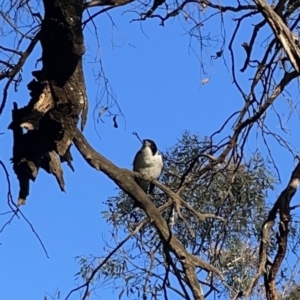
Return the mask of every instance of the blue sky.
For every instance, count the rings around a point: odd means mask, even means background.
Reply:
[[[101,47],[101,55],[105,73],[117,97],[117,101],[125,118],[118,117],[119,128],[115,129],[111,118],[103,116],[104,123],[96,123],[97,133],[94,126],[93,111],[97,101],[97,93],[103,86],[97,87],[93,73],[97,72],[99,64],[93,62],[97,47],[92,26],[85,30],[86,47],[87,51],[84,59],[85,77],[90,106],[88,123],[84,132],[90,143],[101,153],[120,167],[130,168],[134,155],[141,145],[132,132],[136,130],[142,138],[154,139],[162,152],[172,146],[186,129],[201,136],[209,135],[220,127],[226,118],[235,110],[242,106],[242,101],[234,86],[222,59],[209,61],[208,57],[213,53],[207,55],[205,62],[211,80],[204,86],[200,82],[208,76],[202,74],[198,59],[189,46],[190,40],[182,25],[183,21],[168,21],[164,27],[160,27],[157,20],[149,20],[141,24],[137,22],[129,22],[134,15],[121,15],[123,8],[114,10],[111,14],[119,29],[113,28],[109,17],[102,15],[96,19]],[[46,293],[53,295],[59,289],[62,300],[76,284],[74,276],[79,270],[79,265],[74,261],[77,255],[101,255],[103,246],[103,237],[110,238],[109,228],[101,216],[101,212],[107,208],[102,204],[107,198],[117,193],[116,186],[108,178],[88,166],[73,147],[75,174],[64,165],[66,193],[61,193],[54,179],[41,170],[35,183],[31,183],[31,189],[26,206],[20,208],[33,225],[45,245],[50,258],[46,258],[42,248],[28,225],[21,219],[15,219],[0,235],[0,266],[0,291],[3,299],[42,299]],[[18,185],[9,162],[12,151],[12,133],[7,130],[13,101],[18,102],[19,106],[25,105],[29,98],[26,86],[32,79],[31,75],[35,62],[40,56],[39,46],[28,61],[23,71],[23,81],[18,92],[10,91],[8,102],[0,122],[1,142],[0,157],[9,170],[14,200],[18,195]],[[285,186],[294,166],[294,160],[274,142],[270,141]],[[287,125],[292,131],[287,137],[298,147],[298,119],[294,116]],[[0,184],[0,213],[9,210],[6,201],[6,185]],[[118,292],[107,289],[101,291],[100,299],[118,299]],[[288,110],[282,101],[277,107],[287,120]],[[253,137],[247,145],[246,149],[249,154],[257,146]],[[276,129],[279,123],[271,116],[268,122]],[[0,183],[5,181],[4,173],[0,169]],[[199,54],[197,41],[192,41],[195,51]],[[276,196],[281,192],[281,185],[272,195]],[[5,216],[0,216],[1,222],[5,223]],[[79,299],[77,294],[69,299]],[[0,90],[4,87],[0,82]],[[266,149],[262,148],[263,156]],[[99,298],[92,296],[91,300]]]

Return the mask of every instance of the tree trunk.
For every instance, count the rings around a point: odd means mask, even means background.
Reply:
[[[42,58],[43,68],[32,73],[35,78],[27,85],[30,92],[31,98],[27,106],[20,109],[14,103],[13,120],[9,128],[14,131],[14,143],[13,156],[14,170],[20,183],[19,204],[24,204],[29,192],[29,179],[34,180],[40,167],[53,174],[57,179],[62,190],[64,190],[63,174],[60,163],[62,161],[67,161],[71,167],[70,149],[79,118],[81,113],[81,125],[82,131],[86,122],[87,110],[87,99],[82,64],[82,56],[85,50],[81,23],[82,19],[83,0],[64,0],[58,1],[44,0],[45,15],[39,36],[42,47]],[[23,132],[21,128],[27,129],[27,133]]]

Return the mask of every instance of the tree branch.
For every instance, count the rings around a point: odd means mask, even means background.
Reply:
[[[103,6],[120,6],[125,5],[129,3],[135,1],[133,0],[96,0],[92,1],[84,3],[83,10],[85,10],[92,7]]]
[[[290,180],[286,188],[282,192],[269,212],[269,214],[262,227],[261,232],[261,239],[259,253],[259,264],[257,272],[253,278],[244,294],[245,297],[248,297],[257,283],[259,278],[263,274],[265,274],[265,283],[267,299],[278,299],[276,288],[276,276],[286,253],[287,248],[288,226],[291,219],[290,214],[290,203],[298,188],[300,180],[300,161],[292,173]],[[270,232],[275,222],[277,212],[279,212],[280,221],[279,224],[279,232],[277,253],[269,271],[267,271],[267,265],[271,263],[268,260],[268,250],[270,238]]]
[[[4,91],[2,102],[0,106],[0,117],[2,113],[6,103],[7,97],[7,91],[6,93],[4,92],[8,90],[8,88],[10,84],[13,80],[16,74],[20,71],[27,59],[30,55],[35,47],[39,40],[40,31],[36,33],[36,34],[25,51],[26,52],[20,53],[22,52],[16,53],[21,56],[17,64],[9,71],[4,72],[0,73],[0,81],[5,78],[9,78],[8,84]]]
[[[253,0],[257,5],[258,10],[262,13],[265,19],[266,19],[273,31],[275,36],[278,38],[282,46],[286,52],[289,59],[295,70],[299,73],[300,69],[300,50],[294,39],[292,34],[290,30],[283,21],[281,17],[268,5],[265,0]]]
[[[211,265],[203,261],[199,258],[189,253],[176,237],[170,231],[166,222],[161,215],[159,211],[139,186],[138,186],[130,172],[124,169],[119,168],[92,148],[79,130],[77,128],[74,138],[74,144],[86,161],[94,168],[99,171],[101,171],[111,179],[125,192],[131,197],[137,201],[146,214],[152,221],[158,232],[164,245],[177,257],[181,264],[192,291],[193,297],[198,300],[202,299],[202,293],[195,270],[198,267],[207,271],[208,272],[213,272],[222,277],[222,275],[220,271]]]

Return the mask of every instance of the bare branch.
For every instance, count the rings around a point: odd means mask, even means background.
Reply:
[[[267,299],[278,299],[278,295],[276,289],[276,275],[286,254],[287,246],[288,226],[291,219],[290,214],[290,203],[298,188],[300,180],[300,163],[299,161],[292,174],[287,187],[282,192],[269,212],[269,214],[262,227],[261,232],[261,240],[259,254],[259,266],[257,272],[253,278],[244,294],[245,298],[249,296],[261,275],[265,274],[265,284],[267,296]],[[268,250],[270,238],[270,232],[274,224],[276,216],[278,212],[280,217],[279,228],[278,249],[273,263],[268,262]],[[267,271],[267,265],[271,263],[271,268]]]
[[[0,106],[0,117],[2,113],[6,103],[7,97],[7,92],[10,85],[16,75],[21,69],[32,52],[39,40],[39,38],[40,32],[37,32],[35,36],[34,36],[26,50],[22,53],[17,53],[21,56],[19,59],[18,63],[11,68],[11,70],[4,72],[0,73],[0,81],[5,78],[8,78],[8,81],[4,89],[3,95],[2,102]]]

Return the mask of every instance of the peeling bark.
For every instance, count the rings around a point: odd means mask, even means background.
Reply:
[[[286,53],[291,63],[295,70],[299,73],[300,69],[300,50],[294,38],[292,33],[283,21],[282,19],[265,0],[253,0],[257,5],[258,10],[262,13],[264,17],[269,24],[275,35],[279,40]],[[280,12],[279,8],[276,12]]]
[[[81,127],[83,131],[87,116],[87,101],[82,64],[82,56],[85,50],[81,23],[82,19],[83,0],[64,0],[60,1],[44,0],[45,14],[39,37],[43,49],[42,58],[43,66],[42,70],[32,72],[35,79],[28,84],[31,98],[27,106],[19,109],[15,103],[11,122],[9,128],[13,130],[14,140],[13,160],[14,170],[20,183],[19,200],[19,205],[24,204],[29,193],[29,180],[35,180],[40,167],[55,176],[61,189],[64,190],[63,172],[60,163],[66,161],[72,169],[70,149],[81,113]],[[23,133],[22,128],[27,129],[28,133]]]

